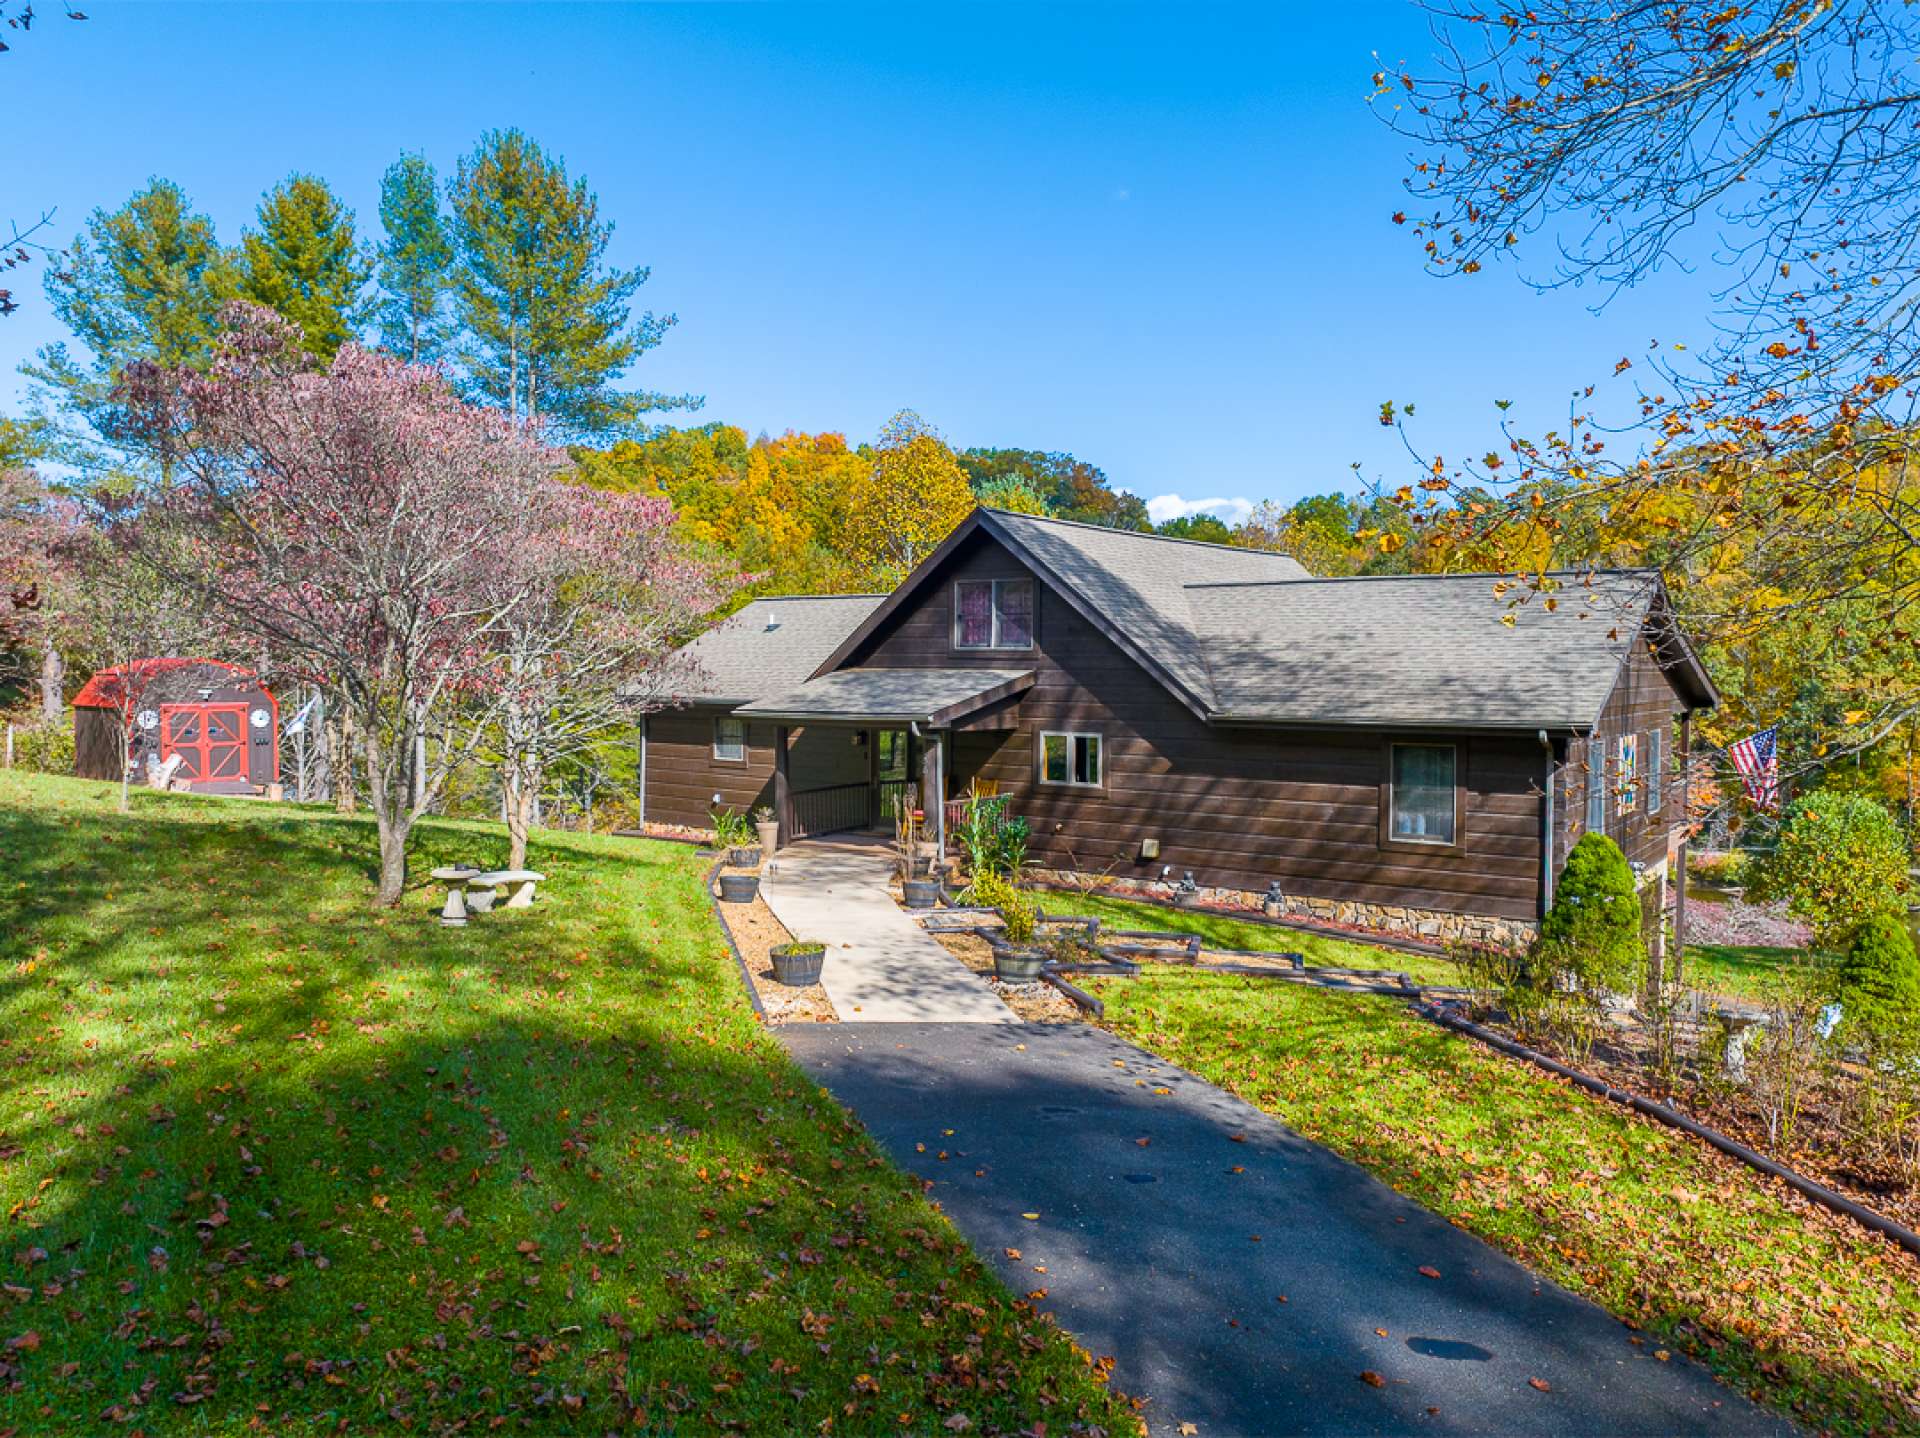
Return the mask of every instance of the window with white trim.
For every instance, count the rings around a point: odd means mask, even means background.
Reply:
[[[1606,816],[1606,745],[1604,740],[1596,734],[1586,742],[1586,809],[1584,827],[1589,832],[1604,833]]]
[[[1647,759],[1648,789],[1647,807],[1650,814],[1660,812],[1663,804],[1664,775],[1664,731],[1656,726],[1649,731]]]
[[[1629,733],[1617,738],[1615,794],[1618,812],[1623,816],[1637,809],[1639,776],[1638,771],[1638,735]]]
[[[714,720],[713,758],[718,761],[731,762],[745,762],[747,757],[746,721],[731,717],[721,717]]]
[[[1043,732],[1040,737],[1040,783],[1081,787],[1100,787],[1103,782],[1103,740],[1100,734],[1071,732]]]
[[[1027,650],[1033,646],[1034,589],[1032,579],[1017,578],[955,582],[953,597],[953,648],[972,650],[1003,649]]]
[[[1389,837],[1396,842],[1448,845],[1457,843],[1457,751],[1454,745],[1394,744],[1391,757]]]

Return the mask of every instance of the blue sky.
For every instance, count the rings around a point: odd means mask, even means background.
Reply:
[[[615,258],[654,269],[643,302],[681,321],[631,377],[649,388],[706,395],[702,414],[759,431],[836,429],[866,439],[898,407],[915,407],[956,443],[1071,450],[1141,496],[1260,501],[1352,486],[1355,474],[1404,483],[1413,465],[1375,416],[1383,399],[1418,402],[1415,439],[1439,453],[1482,452],[1496,439],[1496,397],[1536,429],[1564,415],[1570,390],[1607,374],[1618,356],[1705,329],[1698,281],[1677,273],[1594,314],[1592,292],[1535,293],[1510,272],[1445,282],[1423,274],[1412,235],[1393,226],[1404,150],[1365,103],[1376,49],[1388,62],[1432,51],[1421,16],[1402,3],[1121,6],[173,5],[97,0],[85,24],[59,22],[55,4],[1,62],[15,127],[1,212],[18,219],[52,206],[64,241],[95,206],[116,207],[151,174],[172,177],[233,242],[266,187],[297,168],[325,175],[373,229],[379,173],[403,149],[423,152],[446,172],[486,127],[520,125],[589,179],[617,227]],[[58,332],[33,277],[15,274],[27,308],[0,324],[0,365],[7,373]]]

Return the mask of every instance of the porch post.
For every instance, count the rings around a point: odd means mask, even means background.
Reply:
[[[943,869],[945,834],[944,827],[943,738],[935,733],[925,733],[922,771],[922,806],[926,819],[926,831],[933,837],[936,869]]]
[[[1680,725],[1679,786],[1678,804],[1682,833],[1675,855],[1674,940],[1671,968],[1674,982],[1678,984],[1684,980],[1688,922],[1687,868],[1690,843],[1691,713],[1682,714]]]
[[[774,750],[775,764],[775,809],[778,828],[776,848],[785,847],[792,839],[792,811],[789,766],[789,728],[776,725]]]

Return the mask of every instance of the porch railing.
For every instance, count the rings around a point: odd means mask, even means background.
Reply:
[[[794,792],[791,796],[792,816],[792,838],[801,839],[842,830],[865,828],[869,822],[869,784],[862,782],[829,786]]]
[[[880,780],[877,785],[878,801],[877,822],[886,825],[896,824],[901,799],[910,781],[901,778]]]

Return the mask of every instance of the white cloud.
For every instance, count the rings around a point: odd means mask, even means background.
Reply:
[[[1231,526],[1246,519],[1254,507],[1252,501],[1243,497],[1219,497],[1188,501],[1177,494],[1165,494],[1147,500],[1147,508],[1150,519],[1157,525],[1179,517],[1207,514],[1215,515]]]

